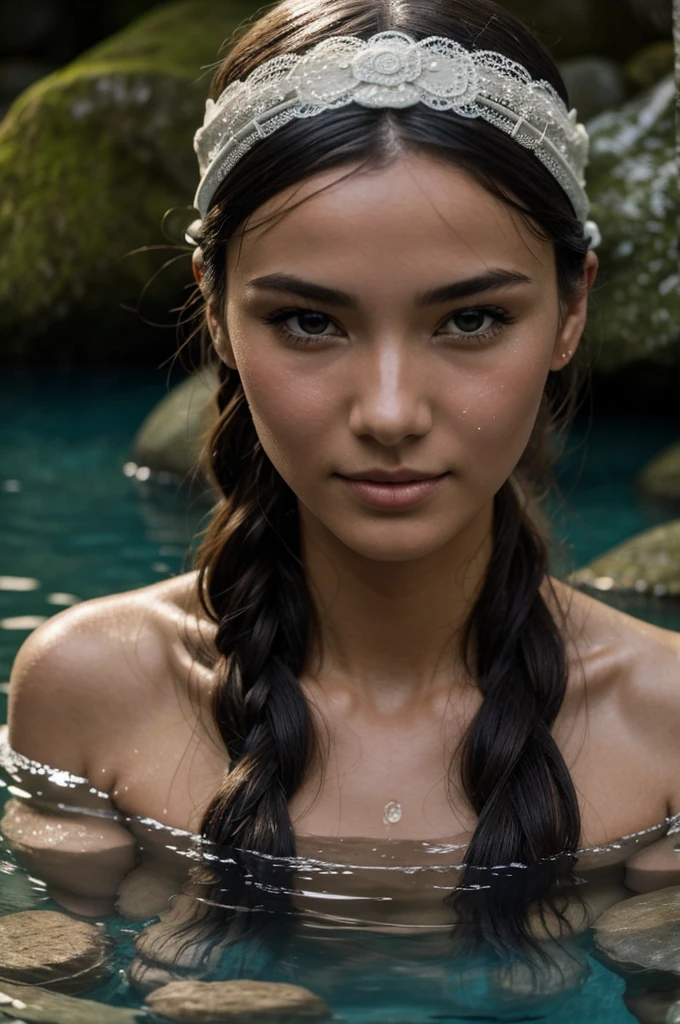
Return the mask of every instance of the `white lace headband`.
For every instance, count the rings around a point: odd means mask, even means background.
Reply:
[[[512,137],[521,145],[533,151],[567,193],[593,249],[601,242],[597,224],[587,219],[589,207],[584,175],[588,160],[589,140],[585,127],[577,121],[576,109],[569,111],[555,89],[546,80],[533,80],[526,68],[501,54],[484,50],[469,51],[448,37],[432,36],[417,42],[404,31],[385,31],[365,40],[352,36],[328,36],[304,54],[283,54],[261,64],[243,81],[232,82],[215,101],[207,99],[204,123],[193,136],[201,177],[193,204],[204,219],[216,189],[233,166],[257,142],[295,118],[310,117],[354,102],[370,108],[404,108],[421,102],[436,110],[452,110],[464,117],[484,119]],[[187,239],[192,245],[201,221],[194,222],[187,231]]]

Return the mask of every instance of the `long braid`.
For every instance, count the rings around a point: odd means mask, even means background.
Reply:
[[[484,938],[501,952],[531,947],[537,949],[527,929],[526,912],[532,901],[541,899],[573,859],[580,837],[580,814],[574,783],[551,731],[565,696],[568,674],[563,638],[540,590],[548,572],[546,546],[519,501],[515,485],[509,480],[496,495],[494,513],[494,547],[485,582],[467,625],[465,645],[468,654],[474,650],[476,680],[484,699],[464,739],[461,760],[461,784],[479,820],[465,856],[466,871],[459,887],[446,899],[460,915],[459,934],[474,942]],[[557,906],[545,897],[557,917],[564,920]]]
[[[220,417],[207,442],[209,473],[222,498],[197,553],[199,598],[205,613],[219,625],[214,638],[219,679],[213,695],[213,715],[229,757],[229,767],[201,822],[201,834],[210,852],[211,870],[201,863],[192,877],[199,900],[206,905],[203,928],[195,928],[200,915],[187,928],[203,947],[202,962],[206,962],[216,939],[224,939],[230,927],[238,936],[250,927],[252,914],[265,891],[266,911],[291,913],[290,868],[283,859],[296,857],[296,846],[287,804],[302,782],[309,760],[316,748],[309,708],[299,684],[308,647],[309,604],[300,553],[295,496],[276,472],[260,447],[238,377],[221,364],[217,403]],[[278,935],[279,920],[260,923],[258,934]],[[276,884],[268,880],[271,868],[260,854],[275,856]]]

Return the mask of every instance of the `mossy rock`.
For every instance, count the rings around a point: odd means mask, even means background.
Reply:
[[[217,408],[215,400],[218,383],[215,372],[207,368],[191,376],[175,387],[153,408],[140,427],[132,443],[132,457],[138,465],[145,466],[155,472],[168,472],[184,480],[196,471],[202,446],[209,430],[217,419]],[[203,476],[199,476],[199,485],[204,484]]]
[[[600,227],[603,242],[597,251],[601,266],[599,278],[590,296],[591,310],[585,338],[596,370],[609,371],[641,359],[671,365],[680,355],[680,274],[678,270],[678,239],[680,227],[680,192],[677,185],[677,162],[675,150],[675,88],[672,76],[668,76],[651,89],[616,110],[604,112],[586,124],[591,137],[591,159],[586,174],[592,217]]]
[[[648,464],[639,476],[636,482],[639,490],[650,497],[680,504],[680,444],[673,444],[662,451]]]
[[[586,566],[571,574],[568,581],[574,585],[601,592],[635,592],[660,597],[680,598],[680,519],[650,529],[612,549]]]
[[[121,308],[121,304],[137,306],[144,286],[172,252],[129,254],[138,247],[169,244],[160,227],[166,210],[185,206],[188,224],[199,171],[192,146],[193,134],[202,121],[213,66],[220,60],[220,47],[256,8],[246,0],[190,0],[157,8],[64,67],[33,84],[14,101],[0,127],[0,336],[4,355],[26,353],[29,339],[51,332],[75,313],[93,327],[92,347],[107,343],[118,351],[137,345],[138,314]],[[152,288],[153,308],[166,311],[187,297],[181,291],[191,279],[188,258],[179,271],[163,272]]]

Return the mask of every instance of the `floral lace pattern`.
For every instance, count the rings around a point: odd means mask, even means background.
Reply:
[[[204,123],[195,134],[194,145],[202,177],[193,203],[204,218],[217,186],[239,159],[259,140],[295,118],[310,117],[354,102],[371,108],[404,108],[421,102],[436,110],[451,110],[463,117],[485,119],[535,153],[564,189],[574,205],[577,216],[597,236],[596,225],[586,221],[589,204],[585,189],[584,171],[588,161],[589,138],[583,125],[577,122],[576,109],[569,111],[554,88],[546,80],[533,80],[524,67],[499,53],[484,50],[470,51],[448,37],[432,36],[416,42],[407,32],[390,31],[374,34],[368,41],[352,36],[329,36],[303,54],[283,54],[263,63],[244,81],[233,81],[215,101],[207,99]]]

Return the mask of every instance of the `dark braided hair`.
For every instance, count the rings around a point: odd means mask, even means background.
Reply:
[[[206,614],[217,624],[214,713],[231,765],[205,814],[200,831],[217,858],[197,868],[194,877],[214,933],[224,939],[240,908],[265,932],[277,915],[258,913],[268,892],[270,909],[286,909],[290,887],[266,882],[273,858],[295,858],[296,846],[288,806],[314,759],[321,765],[315,729],[299,682],[317,625],[301,562],[296,496],[276,471],[260,445],[238,373],[219,360],[207,336],[205,307],[201,307],[207,361],[219,366],[218,419],[205,448],[206,469],[221,498],[196,554],[199,599]],[[568,875],[578,847],[581,821],[574,785],[551,731],[565,696],[568,672],[564,638],[540,588],[549,581],[547,542],[536,511],[550,486],[550,468],[579,396],[580,371],[574,359],[562,372],[550,372],[533,433],[517,468],[494,498],[493,551],[485,579],[466,626],[465,641],[468,663],[484,700],[463,741],[462,786],[479,820],[466,853],[462,882],[447,898],[471,939],[522,957],[535,946],[526,918],[532,904],[548,905],[563,919],[551,890],[562,872]],[[272,197],[310,175],[345,164],[359,164],[358,170],[385,166],[403,151],[428,152],[468,171],[485,188],[518,211],[530,230],[554,244],[559,299],[564,304],[580,286],[588,244],[567,195],[533,154],[487,123],[417,105],[403,110],[373,110],[351,105],[309,119],[295,120],[253,146],[221,183],[201,228],[202,291],[216,317],[226,308],[226,246],[251,214]],[[496,49],[524,65],[534,77],[548,80],[567,103],[566,89],[550,55],[521,23],[491,0],[284,0],[246,28],[216,72],[210,94],[215,99],[232,80],[245,78],[258,64],[282,52],[303,52],[331,32],[366,37],[390,29],[406,30],[418,39],[442,33],[470,48]],[[497,882],[496,866],[519,863],[532,868]]]

